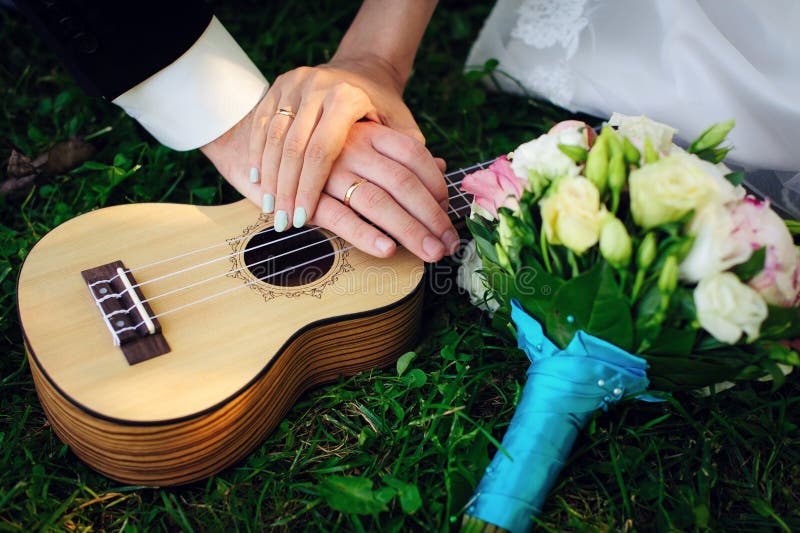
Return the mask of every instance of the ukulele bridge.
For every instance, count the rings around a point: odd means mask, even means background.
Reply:
[[[90,294],[111,334],[115,346],[119,346],[129,364],[135,364],[168,353],[170,349],[162,333],[159,323],[139,288],[131,272],[127,270],[121,260],[89,269],[81,272]]]

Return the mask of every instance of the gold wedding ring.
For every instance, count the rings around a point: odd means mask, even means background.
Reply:
[[[293,119],[294,118],[296,117],[296,113],[294,112],[290,109],[283,108],[279,108],[276,114],[283,115],[287,116]]]
[[[355,190],[362,184],[368,180],[360,178],[354,182],[347,190],[344,196],[343,204],[348,207],[350,206],[350,200]]]

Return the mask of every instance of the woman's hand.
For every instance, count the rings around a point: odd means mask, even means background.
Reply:
[[[283,231],[291,224],[299,228],[314,217],[319,198],[334,162],[342,150],[348,133],[353,124],[362,119],[380,122],[425,142],[421,133],[401,96],[402,85],[391,65],[376,57],[364,56],[359,59],[336,60],[318,67],[301,67],[278,77],[256,109],[250,139],[248,154],[250,181],[261,185],[261,201],[263,212],[274,213],[276,231]]]

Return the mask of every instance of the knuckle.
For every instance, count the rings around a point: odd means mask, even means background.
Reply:
[[[283,155],[290,159],[297,159],[301,157],[304,149],[304,143],[299,139],[295,137],[289,137],[284,141],[283,150]]]
[[[419,225],[417,221],[410,217],[401,224],[400,229],[401,234],[409,238],[413,237],[417,232]]]
[[[423,142],[420,142],[418,139],[410,138],[410,151],[413,157],[418,158],[426,158],[431,157],[430,153]]]
[[[342,205],[338,205],[330,214],[329,229],[335,233],[339,233],[345,225],[348,215],[348,211],[346,207]]]
[[[418,181],[416,176],[414,174],[404,167],[400,166],[392,170],[391,177],[393,186],[405,192],[414,187]]]
[[[314,142],[309,145],[306,154],[306,158],[309,163],[319,165],[327,162],[330,158],[329,152],[326,146],[318,142]]]
[[[284,134],[283,130],[279,127],[275,126],[270,128],[268,132],[266,141],[268,146],[275,148],[279,148],[283,144]]]
[[[352,238],[354,242],[364,243],[369,241],[371,236],[374,231],[371,227],[366,224],[361,223],[357,225],[353,230]]]

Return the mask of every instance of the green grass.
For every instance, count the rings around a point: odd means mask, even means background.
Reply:
[[[238,197],[199,153],[176,153],[160,146],[113,105],[85,97],[23,21],[0,10],[0,39],[5,55],[0,67],[2,158],[6,158],[12,145],[33,157],[66,138],[110,130],[92,139],[98,148],[91,164],[37,182],[32,191],[0,198],[0,334],[3,346],[0,362],[0,531],[56,530],[286,530],[361,531],[446,530],[459,524],[460,515],[511,415],[523,383],[526,364],[509,339],[455,290],[426,299],[426,332],[401,376],[395,367],[374,371],[306,393],[271,436],[243,462],[202,483],[167,490],[121,485],[91,471],[55,437],[39,406],[25,359],[15,305],[16,276],[27,251],[46,232],[67,219],[103,205],[148,201],[223,203]],[[549,499],[539,526],[544,531],[800,531],[800,429],[800,384],[795,373],[777,393],[767,384],[749,384],[707,399],[681,395],[663,404],[628,403],[596,416],[577,443],[571,459]],[[450,168],[471,164],[507,151],[569,114],[532,100],[487,92],[482,84],[462,75],[462,61],[490,6],[443,2],[439,7],[421,49],[407,96],[434,153],[447,158]],[[278,7],[219,8],[219,16],[267,75],[329,59],[358,2],[284,2]],[[453,267],[445,261],[436,267],[447,276]]]

